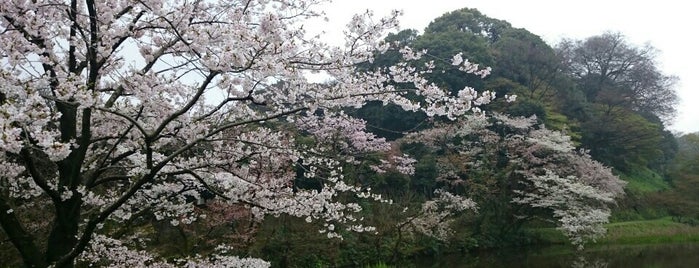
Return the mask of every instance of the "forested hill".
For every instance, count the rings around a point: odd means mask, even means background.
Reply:
[[[438,85],[450,88],[455,92],[469,86],[479,89],[495,91],[498,96],[517,95],[517,102],[509,103],[502,102],[482,108],[491,111],[503,112],[515,116],[534,116],[549,129],[562,131],[573,138],[579,148],[588,150],[594,159],[612,167],[618,172],[633,175],[640,174],[645,177],[629,186],[641,189],[649,185],[662,188],[662,180],[656,179],[666,174],[666,169],[677,150],[675,139],[666,127],[673,118],[678,99],[673,87],[678,79],[659,71],[655,57],[657,52],[650,44],[640,45],[631,43],[620,33],[607,32],[581,40],[563,40],[557,44],[547,44],[539,36],[524,29],[515,28],[507,21],[491,18],[474,9],[465,8],[445,14],[431,22],[421,35],[415,30],[406,30],[386,37],[395,47],[410,46],[416,50],[426,49],[425,62],[433,61],[436,66],[429,79]],[[371,131],[390,139],[397,139],[403,132],[427,126],[423,116],[374,103],[356,112],[368,121]],[[451,66],[451,56],[460,52],[471,62],[492,67],[492,74],[484,79],[471,75],[465,75]],[[377,68],[393,64],[401,58],[398,52],[388,52],[367,68]],[[625,177],[634,181],[634,175]]]

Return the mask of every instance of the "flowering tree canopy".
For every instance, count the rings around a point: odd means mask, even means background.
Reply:
[[[486,191],[506,193],[510,202],[535,209],[526,211],[512,211],[512,213],[526,213],[531,215],[514,215],[527,219],[542,210],[546,212],[544,219],[554,221],[557,226],[570,240],[572,244],[582,248],[587,240],[594,240],[605,234],[603,223],[607,223],[611,215],[610,206],[615,203],[615,199],[623,195],[625,182],[613,174],[610,168],[594,160],[583,150],[576,150],[569,137],[558,131],[554,131],[537,125],[536,117],[524,118],[514,118],[496,113],[492,117],[478,116],[466,116],[459,120],[430,129],[408,135],[402,142],[419,142],[444,153],[444,157],[438,160],[439,174],[437,180],[442,181],[446,189],[464,189],[468,195],[471,189],[486,188]],[[496,177],[505,183],[486,182],[476,186],[478,177]]]
[[[187,200],[207,190],[226,202],[247,205],[256,216],[284,214],[342,224],[355,231],[369,231],[351,215],[361,209],[357,204],[340,203],[335,197],[341,192],[355,193],[360,197],[375,197],[360,187],[343,183],[342,163],[350,163],[365,153],[391,149],[384,141],[364,131],[363,123],[340,112],[346,107],[358,107],[370,100],[396,104],[406,110],[421,110],[432,116],[454,118],[494,97],[490,92],[479,93],[471,88],[444,90],[424,80],[423,72],[411,65],[424,54],[407,48],[393,48],[380,40],[386,31],[396,27],[396,14],[377,20],[369,13],[355,16],[347,25],[344,47],[332,47],[305,33],[303,22],[319,15],[312,10],[317,0],[233,0],[229,1],[135,0],[100,1],[88,0],[9,0],[0,5],[0,225],[28,267],[69,267],[80,261],[127,267],[138,259],[142,264],[172,266],[148,252],[129,249],[125,243],[112,236],[108,223],[126,224],[130,219],[147,214],[176,225],[189,223],[200,218]],[[202,260],[194,258],[178,260],[177,265],[265,266],[264,261],[226,256],[223,244],[218,255]],[[354,67],[389,49],[399,49],[405,60],[395,66],[362,72]],[[52,207],[45,237],[26,216],[36,209]],[[323,179],[321,189],[298,189],[292,183],[297,176],[296,167],[304,168],[303,176]],[[456,56],[453,63],[464,72],[486,75],[490,69],[482,69]],[[328,78],[326,83],[314,83],[308,79],[310,73],[319,73]],[[312,137],[312,143],[297,142],[298,134]],[[329,138],[343,138],[344,144],[328,142]],[[406,93],[419,96],[420,102],[406,98]]]

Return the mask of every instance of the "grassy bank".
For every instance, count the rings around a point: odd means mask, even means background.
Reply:
[[[664,180],[662,176],[654,171],[646,167],[638,166],[639,167],[634,167],[628,172],[619,174],[620,178],[627,182],[629,184],[626,187],[627,191],[638,193],[644,193],[655,192],[668,189],[670,187],[668,183]]]
[[[661,219],[622,222],[611,223],[606,225],[608,232],[606,236],[595,243],[590,244],[590,246],[599,245],[622,244],[641,244],[664,243],[699,242],[699,226],[693,226],[673,221],[670,217],[660,218]],[[531,232],[538,237],[543,244],[566,244],[568,242],[561,232],[553,228],[532,229]]]
[[[680,242],[699,242],[699,226],[693,226],[673,221],[669,216],[661,219],[639,221],[619,222],[606,225],[608,232],[607,236],[599,241],[600,244],[640,244],[657,243]]]

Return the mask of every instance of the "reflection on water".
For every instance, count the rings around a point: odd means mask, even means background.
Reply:
[[[555,247],[520,249],[515,250],[454,256],[454,255],[438,257],[431,259],[422,259],[414,263],[416,267],[611,267],[699,267],[699,243],[691,243],[689,244],[663,244],[641,245],[614,245],[593,247],[580,252],[572,250],[568,247]]]
[[[609,263],[601,259],[596,259],[591,261],[587,258],[583,256],[579,256],[578,259],[571,264],[571,267],[576,268],[605,268],[609,267]]]

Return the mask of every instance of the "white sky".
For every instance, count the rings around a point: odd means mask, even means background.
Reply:
[[[699,46],[693,41],[697,40],[695,28],[699,26],[699,9],[693,1],[681,0],[650,1],[610,0],[587,0],[583,1],[545,0],[409,0],[334,0],[325,10],[331,22],[321,25],[330,34],[337,32],[336,38],[352,15],[370,9],[374,10],[377,16],[388,15],[392,9],[404,10],[404,15],[401,19],[401,28],[412,28],[422,31],[434,19],[447,12],[466,7],[475,8],[487,16],[507,21],[517,28],[524,28],[533,33],[540,36],[551,45],[564,37],[568,38],[581,39],[608,31],[617,31],[623,33],[634,44],[641,45],[648,42],[660,51],[657,60],[665,74],[678,76],[680,81],[676,89],[681,100],[678,116],[670,129],[686,133],[699,131],[699,103],[695,102],[699,97],[699,78],[695,64],[699,63]]]

